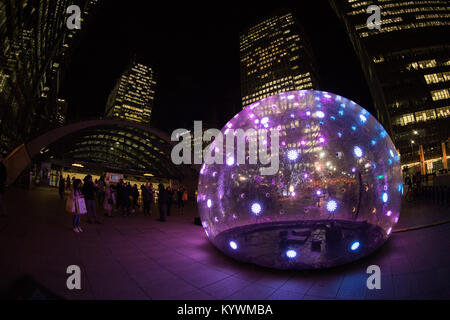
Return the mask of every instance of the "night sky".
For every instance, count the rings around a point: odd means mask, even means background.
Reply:
[[[107,98],[116,81],[132,58],[136,57],[138,61],[152,66],[157,74],[157,85],[154,109],[152,113],[152,125],[169,133],[177,127],[191,128],[194,120],[202,120],[209,126],[221,127],[240,109],[239,33],[242,29],[282,8],[290,9],[303,26],[311,42],[318,65],[322,90],[333,92],[353,100],[374,114],[370,94],[358,60],[343,25],[337,18],[326,0],[279,2],[225,2],[218,4],[214,1],[207,5],[190,1],[179,4],[167,1],[152,7],[153,1],[129,0],[125,2],[103,0],[101,7],[94,17],[72,58],[72,62],[63,83],[61,96],[69,101],[68,122],[103,116]]]

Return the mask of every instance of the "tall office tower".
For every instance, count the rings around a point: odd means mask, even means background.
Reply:
[[[8,152],[18,145],[38,134],[60,125],[61,121],[54,121],[56,113],[61,110],[58,106],[59,92],[65,60],[64,52],[69,46],[67,39],[74,37],[78,31],[70,31],[66,25],[66,20],[69,16],[66,11],[68,6],[75,4],[81,8],[82,31],[85,26],[85,20],[86,10],[91,12],[99,0],[43,0],[39,1],[25,0],[6,0],[0,2],[0,65],[0,152]]]
[[[360,61],[371,91],[378,118],[392,136],[401,156],[403,167],[414,167],[424,173],[448,167],[447,153],[450,134],[450,47],[448,40],[448,31],[450,23],[450,9],[449,2],[445,0],[432,0],[420,1],[398,0],[361,1],[357,0],[329,0],[339,18],[343,21]],[[381,13],[380,29],[369,29],[366,24],[369,17],[367,10],[369,5],[378,5]]]
[[[295,19],[291,12],[276,15],[246,29],[240,34],[240,62],[242,107],[246,106],[265,97],[290,90],[313,89],[318,89],[318,79],[312,50],[301,26]]]
[[[149,124],[154,100],[156,83],[155,79],[155,75],[151,67],[133,61],[121,76],[109,96],[105,111],[105,117],[110,118],[115,118],[127,120],[145,124]]]

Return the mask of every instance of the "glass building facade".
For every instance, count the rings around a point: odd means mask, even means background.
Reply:
[[[244,107],[263,98],[287,91],[306,89],[318,89],[318,79],[313,55],[310,45],[302,28],[291,12],[287,12],[272,16],[244,30],[240,36],[240,61],[242,106]]]
[[[109,96],[105,111],[105,117],[120,119],[146,124],[150,124],[151,114],[154,100],[156,83],[154,71],[150,67],[133,61],[119,79]]]
[[[448,1],[442,0],[409,1],[397,0],[362,1],[355,0],[330,0],[331,5],[344,24],[360,61],[371,91],[378,118],[391,135],[401,155],[401,163],[406,166],[415,166],[421,170],[422,174],[427,173],[448,167],[447,151],[449,146],[450,126],[450,47],[448,40],[448,34],[450,23],[450,7]],[[377,5],[380,9],[381,18],[379,30],[367,28],[367,20],[373,12],[367,13],[369,5]]]
[[[0,1],[0,151],[5,153],[10,151],[18,145],[41,133],[64,124],[65,114],[60,113],[68,108],[62,106],[59,92],[64,70],[75,42],[82,30],[86,29],[86,18],[98,4],[99,0],[79,0],[75,1],[61,0],[24,1],[8,0]],[[70,16],[66,13],[67,7],[74,4],[79,6],[81,10],[81,30],[69,30],[66,25],[66,19]]]

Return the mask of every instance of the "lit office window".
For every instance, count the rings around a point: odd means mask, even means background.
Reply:
[[[450,79],[450,72],[444,72],[440,73],[436,73],[432,74],[424,75],[425,80],[427,84],[432,84],[449,81]]]
[[[429,92],[431,93],[432,100],[434,101],[448,99],[450,98],[450,93],[448,88],[446,89],[442,89]]]
[[[438,118],[445,118],[450,116],[450,106],[446,106],[448,107],[437,108],[436,111]]]
[[[432,120],[433,120],[436,118],[436,114],[434,109],[428,109],[430,110],[426,110],[420,111],[415,113],[415,117],[417,122]]]

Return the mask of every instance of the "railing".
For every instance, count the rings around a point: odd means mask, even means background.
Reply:
[[[450,187],[445,185],[446,186],[436,186],[432,185],[434,186],[421,186],[419,189],[418,196],[422,199],[429,202],[442,206],[446,208],[450,208]]]

